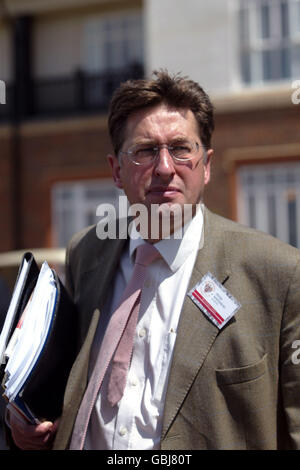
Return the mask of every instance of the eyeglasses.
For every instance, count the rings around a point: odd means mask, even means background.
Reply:
[[[157,159],[162,148],[166,148],[167,149],[175,164],[184,164],[188,162],[194,158],[198,152],[200,147],[197,142],[193,143],[189,141],[181,141],[183,142],[174,143],[170,145],[165,144],[157,145],[146,144],[142,145],[137,145],[130,148],[126,151],[120,151],[118,155],[127,155],[132,162],[137,165],[144,165],[152,163]]]

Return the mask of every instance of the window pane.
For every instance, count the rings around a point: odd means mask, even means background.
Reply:
[[[300,76],[300,45],[296,45],[292,48],[291,55],[291,59],[292,69],[291,76],[295,78],[299,78]]]
[[[296,17],[297,18],[296,23],[296,27],[298,32],[300,32],[300,2],[298,1],[296,6],[297,10]]]
[[[75,217],[76,217],[73,210],[71,208],[69,209],[66,208],[61,215],[61,216],[59,220],[59,226],[58,226],[56,231],[57,235],[57,246],[61,247],[65,247],[72,236],[76,231]]]
[[[281,13],[281,30],[282,36],[283,38],[288,37],[290,33],[289,22],[289,6],[287,2],[286,1],[282,1],[280,5]]]
[[[264,80],[270,80],[273,78],[272,57],[272,51],[266,50],[268,51],[263,51],[262,55],[263,77]]]
[[[290,49],[288,48],[283,48],[281,51],[281,78],[287,78],[291,77],[291,56]]]
[[[296,197],[295,193],[291,192],[288,195],[288,214],[289,236],[289,243],[294,246],[297,246],[297,204]]]
[[[254,196],[250,195],[248,201],[249,219],[249,225],[254,228],[256,228],[256,217],[255,204],[255,200]]]
[[[245,83],[250,83],[251,79],[250,59],[250,53],[248,52],[243,52],[241,55],[241,66],[242,78]]]
[[[106,41],[102,46],[103,48],[105,60],[105,69],[110,69],[112,66],[112,45],[110,41]]]
[[[241,9],[240,11],[239,9],[239,29],[240,41],[242,45],[250,43],[249,42],[249,11],[245,9]]]
[[[269,233],[274,236],[276,236],[277,232],[276,227],[277,227],[276,208],[276,201],[275,196],[276,195],[273,194],[269,195],[267,200],[268,210],[268,219]]]
[[[268,80],[277,80],[285,78],[289,78],[291,75],[291,67],[290,52],[289,48],[283,48],[276,50],[269,50],[263,51],[262,55],[263,67],[263,79],[267,81]]]
[[[93,211],[88,211],[87,213],[86,211],[85,218],[85,225],[88,226],[95,224],[96,221],[95,214]]]
[[[262,5],[261,8],[261,37],[264,39],[270,38],[271,31],[270,30],[270,9],[269,5]]]

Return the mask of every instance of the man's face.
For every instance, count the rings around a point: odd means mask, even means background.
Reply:
[[[140,110],[129,117],[127,123],[124,142],[121,150],[125,152],[136,145],[146,145],[158,146],[164,144],[171,145],[178,141],[187,140],[200,146],[193,159],[184,164],[174,162],[166,147],[161,148],[157,159],[150,164],[138,165],[131,161],[126,154],[121,154],[121,165],[116,156],[108,156],[113,172],[113,176],[117,187],[122,188],[131,204],[140,203],[145,205],[150,210],[152,204],[160,204],[165,203],[169,205],[178,204],[183,207],[184,204],[198,204],[202,199],[205,185],[210,181],[210,160],[213,150],[206,150],[207,160],[204,164],[204,152],[198,130],[197,122],[191,110],[171,108],[165,105],[159,105],[151,108]]]

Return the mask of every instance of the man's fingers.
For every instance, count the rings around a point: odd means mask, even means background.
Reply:
[[[10,419],[10,424],[11,428],[12,436],[16,444],[20,449],[27,450],[41,450],[49,448],[52,441],[51,437],[53,429],[55,429],[54,425],[51,421],[46,421],[37,425],[27,424],[23,419],[11,414]]]

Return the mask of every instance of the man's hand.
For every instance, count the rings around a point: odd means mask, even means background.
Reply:
[[[53,442],[57,429],[58,425],[58,420],[53,423],[49,421],[42,422],[42,423],[37,425],[27,424],[23,419],[18,417],[14,414],[10,413],[10,417],[9,422],[13,439],[17,447],[23,450],[51,450]]]

